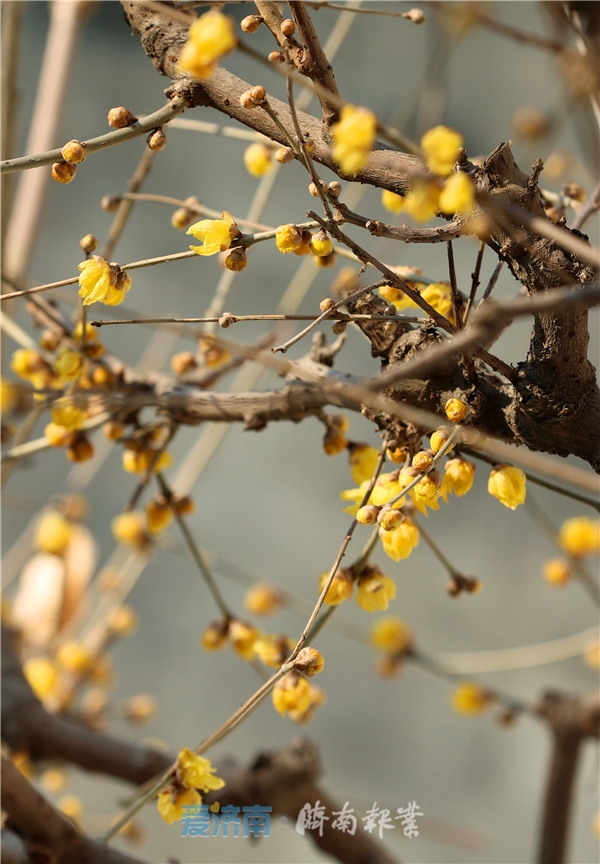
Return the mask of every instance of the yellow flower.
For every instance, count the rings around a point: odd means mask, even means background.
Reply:
[[[360,577],[358,581],[357,602],[362,609],[370,612],[383,611],[388,608],[390,600],[394,599],[396,592],[396,586],[393,580],[383,574],[379,571],[373,568],[366,568],[364,575]]]
[[[309,242],[310,249],[315,256],[319,257],[324,257],[330,255],[333,251],[333,246],[330,239],[323,231],[319,231],[312,235]]]
[[[35,541],[35,546],[40,550],[51,554],[60,555],[65,551],[69,543],[71,536],[71,526],[61,514],[54,510],[50,510],[43,514],[36,528]]]
[[[402,488],[396,472],[381,474],[378,478],[373,489],[370,499],[370,503],[378,506],[382,506],[389,503],[394,497],[400,493]],[[405,503],[405,499],[401,498],[394,506],[397,508],[401,507]]]
[[[371,642],[376,649],[391,654],[398,654],[405,651],[410,646],[412,639],[412,633],[405,623],[401,619],[391,616],[380,619],[373,627],[370,636]]]
[[[54,402],[51,413],[52,420],[55,424],[71,431],[80,429],[87,417],[86,411],[80,408],[68,397],[58,399]]]
[[[169,824],[182,819],[182,807],[189,805],[200,804],[202,800],[201,796],[195,789],[167,788],[159,793],[157,803],[158,811],[164,820]]]
[[[428,131],[421,139],[421,145],[428,166],[431,171],[438,175],[447,176],[451,173],[463,144],[463,138],[461,134],[442,125],[438,126]]]
[[[362,483],[360,487],[356,489],[343,490],[340,494],[341,501],[354,501],[354,504],[344,509],[344,512],[348,513],[353,516],[357,514],[359,506],[363,499],[370,482],[367,480]]]
[[[450,398],[445,404],[444,410],[447,418],[455,423],[459,423],[463,421],[467,414],[467,404],[460,399],[456,398]]]
[[[228,634],[232,646],[238,655],[243,659],[249,661],[253,659],[254,655],[254,645],[259,635],[257,630],[253,626],[247,622],[237,619],[230,622]]]
[[[244,600],[244,606],[250,612],[257,615],[268,615],[277,612],[281,607],[284,598],[281,591],[271,584],[262,582],[256,584],[247,591]]]
[[[568,562],[562,559],[550,559],[544,563],[542,570],[543,577],[547,582],[555,587],[564,587],[571,579],[573,574],[570,566]]]
[[[472,487],[476,468],[475,464],[464,459],[460,458],[455,458],[446,461],[444,468],[445,471],[441,486],[441,495],[447,503],[449,494],[454,493],[459,497],[465,495]]]
[[[306,678],[294,671],[288,673],[275,684],[272,694],[272,698],[273,704],[278,713],[282,716],[291,711],[296,711],[302,713],[308,710],[311,702],[309,684]]]
[[[234,49],[237,43],[231,19],[216,10],[210,10],[195,21],[189,28],[188,37],[180,56],[179,67],[181,71],[189,73],[198,80],[206,80],[212,75],[215,66],[224,55]]]
[[[59,666],[68,671],[76,673],[83,673],[88,670],[93,660],[93,656],[86,647],[74,641],[69,641],[60,645],[57,651],[56,660]]]
[[[133,511],[120,514],[113,519],[111,525],[113,535],[116,541],[124,545],[139,548],[146,544],[147,538],[145,527],[145,520],[141,513]]]
[[[452,310],[452,303],[450,287],[447,283],[435,283],[427,286],[421,293],[421,296],[440,314],[447,318],[453,325],[455,322]]]
[[[416,306],[412,300],[401,290],[390,285],[384,285],[379,288],[379,293],[381,297],[389,303],[394,305],[397,311],[401,311],[411,306]]]
[[[427,221],[435,215],[439,209],[439,203],[440,189],[436,182],[432,180],[420,178],[414,178],[411,184],[411,188],[405,199],[405,210],[416,219],[423,222]]]
[[[202,635],[201,644],[204,649],[210,651],[216,651],[220,650],[226,645],[228,633],[229,625],[227,620],[221,619],[210,623]]]
[[[221,778],[213,776],[216,770],[212,765],[210,760],[196,754],[187,748],[183,748],[179,753],[177,762],[176,773],[178,778],[184,785],[206,792],[220,789],[224,787],[225,781]]]
[[[2,414],[9,414],[16,402],[17,396],[17,391],[14,385],[2,377],[0,380],[0,410]]]
[[[321,689],[315,685],[309,684],[309,697],[310,701],[307,709],[303,710],[292,709],[287,712],[289,717],[294,723],[303,724],[309,722],[314,718],[314,709],[324,704],[326,699],[325,695]]]
[[[294,224],[285,224],[277,227],[275,239],[277,248],[284,254],[288,254],[295,251],[303,243],[302,233]]]
[[[122,455],[122,466],[125,471],[129,473],[145,473],[150,467],[157,451],[152,448],[148,448],[141,451],[125,450]],[[166,451],[162,451],[154,464],[153,473],[157,473],[170,466],[172,462],[172,456]]]
[[[117,274],[102,257],[95,255],[77,265],[80,272],[78,295],[83,298],[83,305],[90,305],[96,302],[103,302],[117,283]]]
[[[405,201],[403,197],[395,193],[388,190],[383,190],[381,198],[382,205],[387,210],[393,213],[400,213],[404,207]]]
[[[379,534],[385,552],[390,558],[396,562],[409,556],[414,548],[418,545],[420,536],[418,528],[407,518],[395,529],[391,531],[386,531],[380,527]]]
[[[110,287],[110,288],[102,302],[108,306],[116,306],[123,302],[126,294],[130,289],[132,282],[131,277],[124,271],[120,271],[117,277],[116,285]]]
[[[267,634],[258,638],[254,644],[254,651],[264,665],[274,668],[279,668],[290,654],[294,647],[295,643],[289,637],[273,634]]]
[[[63,348],[55,362],[55,367],[57,372],[62,379],[66,381],[71,381],[77,378],[83,366],[83,360],[80,353],[67,348]]]
[[[229,212],[223,211],[221,220],[202,220],[190,226],[186,233],[193,236],[204,245],[189,247],[199,255],[210,256],[229,249],[234,238],[239,237],[239,230],[233,218]]]
[[[492,701],[490,695],[477,685],[470,682],[463,682],[454,692],[452,696],[452,706],[459,714],[468,715],[473,715],[481,713],[487,709]]]
[[[465,214],[472,212],[475,198],[475,189],[473,181],[464,173],[454,173],[446,182],[440,194],[439,201],[439,207],[442,212],[447,215],[451,215],[456,213]]]
[[[259,177],[269,172],[272,168],[273,164],[270,151],[262,144],[257,142],[248,146],[244,152],[243,159],[245,167],[252,176]]]
[[[600,642],[598,639],[587,644],[585,649],[584,658],[586,665],[593,669],[600,669]]]
[[[340,121],[332,127],[332,132],[334,144],[333,151],[333,159],[338,162],[343,173],[351,175],[355,174],[367,165],[369,154],[374,144],[377,124],[376,116],[369,109],[352,106],[348,104],[343,107],[340,117]]]
[[[577,517],[565,521],[560,528],[559,541],[562,547],[570,554],[576,557],[597,554],[600,550],[600,522],[586,517]]]
[[[346,449],[348,442],[344,433],[334,425],[328,427],[323,438],[323,449],[327,455],[336,455]]]
[[[513,510],[518,506],[524,503],[526,496],[526,477],[523,471],[516,467],[508,465],[504,465],[491,471],[488,482],[488,492],[505,506]]]
[[[364,443],[358,443],[350,447],[349,460],[353,481],[359,485],[365,481],[370,481],[374,473],[377,462],[379,458],[379,452],[374,448]]]
[[[24,674],[28,682],[38,699],[44,699],[53,691],[58,679],[58,672],[54,663],[47,658],[43,657],[31,657],[24,662],[23,667]]]
[[[336,606],[352,597],[354,589],[354,583],[349,570],[343,569],[337,571],[327,592],[324,600],[325,604],[332,606]],[[329,577],[329,572],[324,572],[319,579],[319,591],[322,591]]]
[[[13,352],[11,359],[10,367],[15,374],[29,381],[35,374],[43,371],[46,365],[43,359],[39,353],[33,349],[18,349]]]
[[[160,498],[149,501],[146,505],[146,523],[147,529],[150,534],[159,534],[168,526],[173,517],[173,513],[168,501],[162,495]],[[134,451],[124,451],[129,453]]]

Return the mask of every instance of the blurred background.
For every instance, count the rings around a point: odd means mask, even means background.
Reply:
[[[360,818],[374,802],[393,811],[415,800],[425,815],[420,836],[409,841],[400,830],[386,832],[385,845],[403,861],[521,863],[533,857],[551,746],[547,728],[525,716],[508,729],[498,726],[495,710],[475,718],[458,716],[449,704],[453,686],[408,663],[399,679],[384,682],[374,672],[375,651],[326,628],[316,642],[327,663],[318,681],[328,698],[310,726],[299,728],[277,715],[268,701],[209,755],[231,754],[246,763],[262,750],[279,748],[299,733],[319,742],[324,786],[339,803],[349,800]],[[427,21],[419,27],[402,18],[356,15],[333,63],[342,98],[371,108],[415,139],[439,121],[462,131],[469,156],[487,155],[501,142],[512,138],[517,162],[526,172],[538,156],[550,163],[540,185],[557,193],[571,180],[590,190],[595,182],[596,156],[587,116],[573,102],[552,54],[478,27],[464,27],[464,3],[421,4]],[[316,601],[318,576],[332,564],[349,523],[338,495],[353,486],[345,453],[331,458],[322,452],[322,424],[311,418],[300,424],[271,424],[259,434],[232,425],[191,492],[198,506],[188,521],[198,543],[207,550],[228,603],[241,612],[245,590],[239,572],[275,583],[307,601]],[[473,491],[431,515],[425,526],[459,571],[482,578],[483,591],[454,600],[446,594],[446,573],[423,541],[408,560],[395,564],[378,549],[374,558],[397,583],[397,594],[388,611],[407,621],[424,652],[472,652],[529,645],[578,633],[595,625],[597,613],[579,583],[555,591],[541,578],[541,567],[556,552],[525,506],[511,512],[486,493],[487,469],[479,463]],[[112,649],[117,679],[111,692],[110,733],[135,740],[145,737],[163,740],[172,751],[195,746],[256,690],[259,678],[229,649],[213,655],[200,650],[200,635],[218,612],[193,563],[183,555],[159,550],[128,597],[140,619],[139,632]],[[64,120],[56,145],[105,133],[108,109],[123,104],[138,116],[160,108],[168,81],[158,75],[129,30],[119,2],[91,3],[81,32]],[[90,526],[98,543],[100,566],[115,548],[109,524],[129,498],[138,479],[122,472],[120,448],[112,448],[91,483],[85,485],[104,449],[98,431],[96,460],[72,468],[61,451],[46,451],[20,464],[6,484],[2,528],[6,580],[14,580],[33,548],[20,538],[39,508],[59,491],[86,488]],[[27,276],[37,284],[72,276],[82,256],[78,240],[89,231],[103,241],[113,217],[99,206],[103,195],[123,192],[146,146],[142,137],[88,158],[69,187],[52,183]],[[206,206],[244,217],[260,182],[243,165],[244,140],[173,128],[141,191],[183,199],[195,194]],[[151,805],[139,815],[145,839],[132,853],[155,863],[172,855],[183,862],[314,862],[327,860],[289,825],[274,824],[271,838],[254,844],[242,839],[182,840],[178,823],[167,827]],[[126,303],[116,309],[94,306],[92,317],[128,317],[138,311],[157,316],[203,316],[222,271],[216,258],[188,260],[135,272]],[[253,248],[248,268],[236,277],[225,309],[237,314],[272,313],[304,259],[279,254],[271,242]],[[172,207],[139,201],[112,258],[122,263],[188,249],[188,238],[171,226]],[[551,665],[484,675],[476,679],[530,703],[551,687],[580,693],[596,686],[597,675],[578,657]],[[26,2],[19,67],[18,153],[24,149],[49,20],[48,3]],[[584,864],[598,860],[592,821],[598,809],[598,750],[587,744],[577,783],[569,860]],[[81,826],[92,834],[102,832],[127,790],[126,785],[71,769],[67,791],[82,798]],[[296,162],[282,168],[259,221],[268,225],[302,221],[313,204],[302,168]],[[385,262],[420,267],[429,278],[447,279],[445,246],[409,246],[368,238],[356,230],[353,234]],[[547,12],[535,2],[482,3],[487,14],[531,32],[551,34]],[[154,337],[151,326],[102,329],[102,342],[126,363],[136,365]],[[282,79],[247,57],[233,53],[223,64],[236,75],[284,99]],[[351,329],[335,368],[357,374],[378,372],[363,336]],[[155,696],[160,712],[140,731],[121,719],[120,702],[141,691]],[[568,499],[535,486],[528,491],[555,522],[592,512]],[[523,317],[502,336],[495,349],[504,360],[517,363],[527,351],[530,322]],[[165,331],[155,338],[145,362],[168,372],[172,354],[195,346]],[[297,311],[313,315],[343,262],[334,270],[319,270]],[[468,292],[478,242],[467,238],[454,244],[459,286]],[[182,428],[171,448],[175,463],[166,474],[174,483],[183,460],[205,428]],[[366,188],[357,209],[372,218],[389,220],[376,189]],[[380,446],[373,429],[361,416],[350,416],[349,438]],[[304,621],[286,610],[264,626],[294,637]],[[349,602],[335,616],[369,629],[376,619]],[[312,16],[323,43],[341,13],[321,8]],[[239,325],[226,336],[251,344],[267,329],[255,322]],[[263,27],[245,39],[265,56],[275,45]],[[207,109],[195,109],[184,116],[232,127],[232,121]],[[494,294],[511,299],[521,287],[504,271]],[[591,362],[598,360],[598,316],[591,315]],[[252,4],[238,3],[224,9],[238,21],[254,10]],[[360,527],[346,561],[357,556],[370,530]],[[496,265],[488,249],[483,260],[483,285]],[[280,387],[275,375],[264,373],[259,389]],[[69,286],[62,294],[68,314],[78,286]],[[305,339],[289,353],[300,357],[309,347]],[[407,11],[411,4],[393,2],[384,8]],[[16,320],[31,331],[23,308]],[[45,418],[31,436],[42,434]]]

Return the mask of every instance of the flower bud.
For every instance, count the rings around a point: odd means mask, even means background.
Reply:
[[[586,193],[582,186],[575,182],[571,182],[564,186],[563,190],[563,194],[567,197],[581,203],[585,202],[586,198]]]
[[[360,524],[367,525],[371,525],[378,521],[379,509],[376,505],[368,504],[358,509],[356,515],[356,519]]]
[[[396,447],[394,448],[388,448],[386,451],[386,457],[392,462],[398,464],[402,464],[406,461],[407,453],[407,449],[404,447]]]
[[[392,531],[398,528],[404,520],[403,514],[398,510],[391,507],[384,507],[380,512],[377,520],[381,527],[386,531]]]
[[[250,34],[255,33],[258,29],[263,20],[262,16],[256,15],[248,15],[240,22],[240,26],[243,32]]]
[[[243,247],[237,247],[231,250],[225,259],[225,264],[226,268],[234,272],[240,272],[246,268],[248,264],[248,259],[246,251]]]
[[[298,256],[306,255],[311,253],[310,243],[312,235],[310,231],[304,228],[301,235],[301,242],[294,250],[293,248],[293,253]]]
[[[412,465],[420,471],[426,471],[431,465],[433,461],[433,454],[429,451],[422,450],[415,454],[412,461]]]
[[[274,160],[281,164],[286,164],[294,160],[295,156],[293,149],[290,147],[281,147],[276,150],[274,154]]]
[[[114,538],[118,542],[124,545],[136,548],[141,548],[146,545],[148,538],[145,528],[145,521],[141,513],[133,511],[120,514],[112,520],[111,526]]]
[[[94,252],[98,245],[98,241],[93,234],[87,234],[79,240],[79,244],[82,250],[88,255]]]
[[[88,670],[93,660],[90,650],[81,644],[74,641],[71,641],[61,644],[57,651],[56,660],[59,666],[68,671],[82,674]]]
[[[182,375],[196,368],[197,364],[194,354],[190,351],[185,351],[174,355],[171,359],[171,367],[173,372],[177,375]]]
[[[61,447],[69,445],[73,439],[73,432],[55,423],[51,422],[44,428],[44,434],[51,447]]]
[[[452,398],[446,402],[444,410],[448,419],[455,423],[461,423],[467,415],[467,404],[461,400],[456,398]]]
[[[123,707],[123,711],[126,718],[129,722],[136,724],[141,724],[151,719],[156,713],[158,709],[157,703],[152,695],[142,693],[134,696],[127,700]]]
[[[431,449],[434,453],[438,453],[449,439],[450,435],[450,430],[446,427],[441,427],[431,435],[430,444]]]
[[[296,27],[294,21],[291,19],[284,19],[281,24],[281,31],[284,36],[288,38],[292,36],[295,32]]]
[[[348,321],[337,321],[332,327],[332,331],[334,335],[341,335],[346,332]]]
[[[137,118],[126,108],[122,106],[121,106],[110,109],[107,117],[109,125],[114,128],[119,129],[130,126],[137,122]]]
[[[266,97],[266,89],[261,85],[257,85],[250,88],[249,93],[251,98],[255,103],[259,103],[265,101]]]
[[[325,298],[320,302],[319,307],[323,313],[335,307],[335,301],[331,298]]]
[[[103,425],[102,430],[104,435],[108,440],[117,441],[121,439],[125,433],[125,427],[123,424],[116,421],[108,421]]]
[[[168,526],[173,517],[173,513],[168,500],[164,495],[160,495],[146,504],[146,523],[147,529],[150,534],[159,534]]]
[[[336,199],[340,196],[342,189],[342,185],[337,181],[331,181],[327,187],[327,191],[330,196]]]
[[[417,8],[414,8],[405,13],[402,13],[402,17],[409,20],[418,25],[422,24],[425,20],[425,17],[423,11]]]
[[[39,343],[42,348],[49,352],[54,352],[60,343],[61,337],[53,331],[49,329],[45,329],[40,336]]]
[[[171,223],[173,227],[179,230],[184,230],[190,226],[197,217],[196,213],[187,208],[179,208],[171,215]]]
[[[284,54],[280,51],[273,51],[269,53],[267,58],[270,63],[279,65],[285,62],[285,58]]]
[[[208,651],[216,651],[220,650],[226,645],[228,636],[229,623],[226,619],[221,619],[210,623],[202,635],[201,640],[202,647]]]
[[[324,659],[321,653],[317,650],[309,647],[304,647],[298,654],[294,662],[294,668],[298,671],[310,677],[320,673],[324,667]]]
[[[56,181],[64,184],[68,184],[74,179],[76,172],[76,166],[68,162],[58,162],[53,164],[52,169],[52,176]]]
[[[295,225],[291,224],[279,225],[276,231],[276,245],[280,252],[287,254],[294,251],[302,242],[302,233]]]
[[[183,496],[173,495],[173,502],[177,511],[181,515],[189,515],[195,511],[195,501],[188,495]]]
[[[249,91],[246,91],[240,95],[239,100],[241,107],[248,109],[252,109],[256,107],[256,103],[253,101]]]
[[[105,195],[101,200],[101,208],[108,212],[113,212],[117,210],[122,200],[121,196],[113,195]]]
[[[163,150],[167,142],[167,138],[162,128],[158,128],[150,133],[146,140],[149,148],[154,152],[159,152]]]
[[[94,447],[86,436],[82,433],[77,432],[66,450],[66,454],[69,459],[74,462],[81,462],[86,461],[93,457],[94,453]]]
[[[315,148],[315,142],[313,138],[305,132],[304,137],[304,145],[306,149],[309,154],[313,153]]]
[[[316,198],[320,197],[320,194],[318,189],[314,182],[310,182],[308,188],[309,192],[312,196]]]
[[[86,151],[86,145],[74,139],[65,144],[61,151],[61,154],[64,160],[69,163],[76,164],[82,163],[85,159],[87,154]]]

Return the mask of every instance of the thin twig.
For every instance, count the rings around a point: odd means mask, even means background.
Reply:
[[[459,292],[457,281],[452,240],[446,241],[448,260],[449,274],[453,315],[457,329],[463,329],[462,306],[462,299]]]
[[[395,315],[391,316],[387,315],[352,314],[329,310],[329,314],[323,316],[305,315],[266,314],[262,315],[234,315],[228,319],[228,326],[234,323],[259,320],[272,321],[308,321],[315,322],[317,317],[349,322],[362,320],[377,321],[399,321],[407,323],[423,323],[423,318],[412,316]],[[149,318],[137,319],[96,320],[89,323],[98,328],[109,325],[130,324],[190,323],[220,323],[221,317],[183,318]]]
[[[472,280],[470,293],[466,305],[464,317],[464,326],[466,327],[470,313],[480,282],[479,280],[484,253],[486,246],[485,242],[481,240],[479,247],[474,270],[471,276]]]

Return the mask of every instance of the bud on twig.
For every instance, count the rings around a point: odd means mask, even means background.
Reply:
[[[167,138],[161,127],[155,130],[148,136],[147,141],[148,147],[155,152],[160,152],[166,146]]]
[[[64,145],[61,152],[63,159],[67,162],[74,164],[82,163],[85,159],[87,154],[86,151],[86,145],[74,139]]]
[[[70,183],[74,178],[77,170],[75,165],[65,161],[52,164],[52,177],[58,182],[65,184]]]
[[[111,109],[108,113],[107,118],[110,126],[117,129],[128,127],[136,123],[137,119],[128,109],[123,106],[119,106]]]

